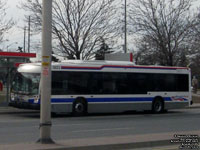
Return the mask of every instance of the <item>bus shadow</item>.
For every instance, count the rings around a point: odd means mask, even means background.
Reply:
[[[89,117],[96,117],[100,116],[98,117],[115,116],[136,116],[140,115],[147,116],[165,115],[176,114],[182,114],[182,112],[181,111],[171,110],[170,111],[166,111],[162,113],[154,113],[151,111],[129,111],[118,113],[92,113],[82,116],[73,116],[73,114],[52,114],[52,118],[65,118],[65,117],[69,118],[73,118],[82,117],[80,118]]]

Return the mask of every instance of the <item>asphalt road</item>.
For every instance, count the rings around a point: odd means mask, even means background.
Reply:
[[[159,133],[172,132],[174,133],[182,131],[193,131],[200,130],[200,109],[182,109],[178,110],[174,110],[167,113],[161,114],[152,114],[148,112],[116,114],[95,114],[84,117],[74,117],[67,115],[60,115],[52,118],[52,139],[56,141],[58,140],[75,139],[97,137],[104,137],[123,136],[155,133]],[[4,114],[0,114],[0,144],[10,144],[28,142],[33,142],[39,140],[39,113],[26,113]]]

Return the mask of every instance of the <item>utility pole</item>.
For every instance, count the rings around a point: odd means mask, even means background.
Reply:
[[[6,98],[6,102],[9,103],[10,99],[10,81],[11,83],[10,79],[11,81],[10,76],[10,65],[9,67],[10,63],[10,58],[7,58],[7,89]]]
[[[41,80],[41,92],[40,111],[40,138],[38,142],[44,144],[46,144],[53,143],[53,142],[51,138],[51,124],[52,126],[51,119],[51,62],[52,42],[52,0],[43,0],[42,2],[43,6],[42,15],[43,20],[42,23],[42,61]]]
[[[25,54],[26,51],[26,25],[24,28],[24,45],[23,48]]]
[[[126,0],[125,1],[125,5],[124,12],[125,10],[124,14],[125,12],[124,16],[125,14],[124,20],[125,24],[124,25],[125,30],[124,28],[124,52],[127,53],[127,5]]]
[[[28,53],[30,53],[30,17],[29,15],[28,28]]]

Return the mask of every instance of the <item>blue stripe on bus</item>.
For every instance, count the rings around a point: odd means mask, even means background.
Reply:
[[[68,103],[72,103],[74,100],[74,98],[52,98],[51,101],[53,103],[64,103],[62,102]]]
[[[28,102],[30,103],[34,103],[34,99],[29,99]]]
[[[145,102],[143,101],[149,102],[153,101],[154,97],[144,97],[138,98],[139,97],[135,98],[87,98],[87,101],[91,103],[95,102],[99,103],[98,102],[100,103],[103,102]],[[76,99],[74,98],[52,98],[51,101],[53,103],[71,103]],[[165,97],[164,100],[165,101],[171,101],[173,100],[169,97]],[[34,103],[34,100],[33,99],[29,99],[29,103]]]

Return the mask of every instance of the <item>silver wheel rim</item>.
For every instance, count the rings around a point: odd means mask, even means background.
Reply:
[[[160,112],[162,108],[162,105],[160,101],[159,101],[155,103],[154,107],[156,112]]]
[[[84,111],[84,107],[82,103],[77,103],[75,106],[75,108],[76,112],[80,113]]]

